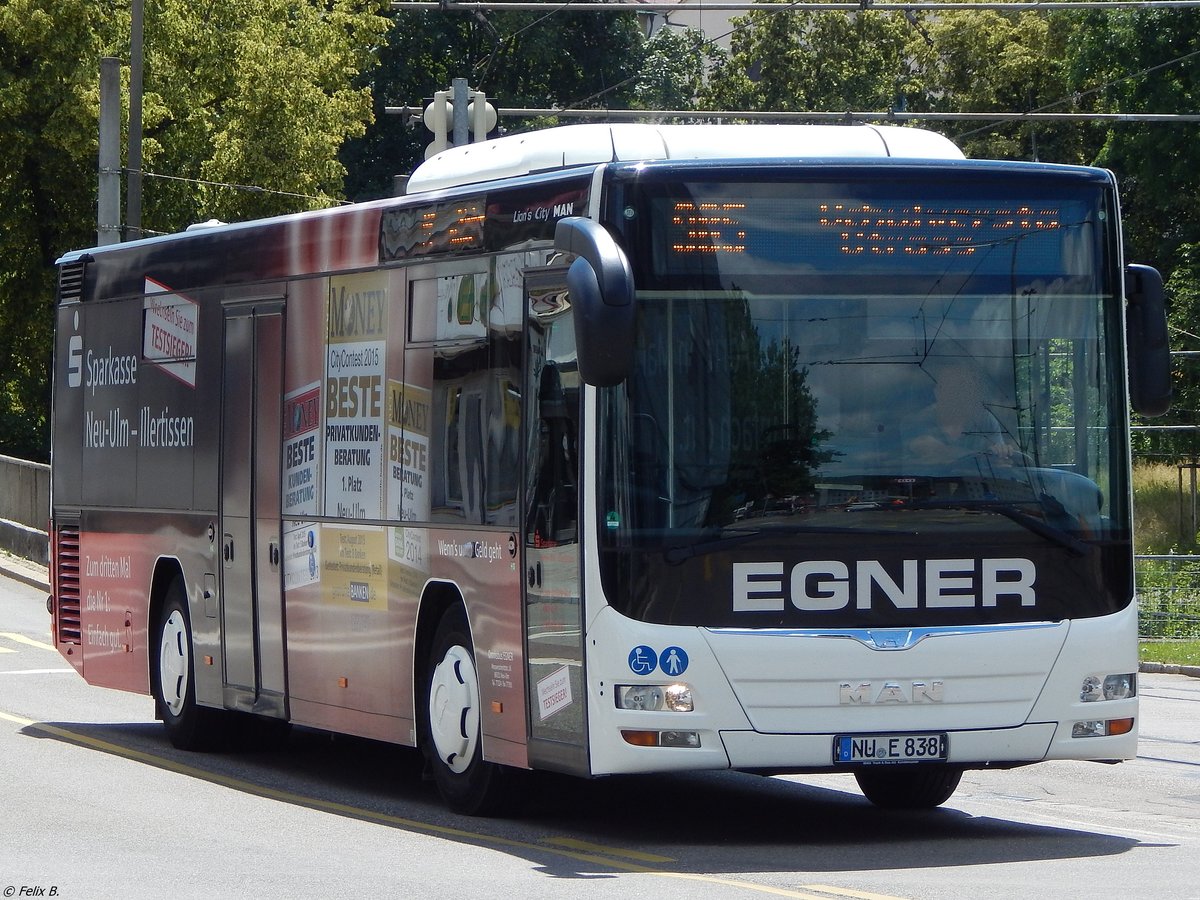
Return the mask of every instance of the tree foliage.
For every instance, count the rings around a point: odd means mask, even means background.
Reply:
[[[704,87],[708,69],[725,63],[725,55],[700,32],[690,28],[681,30],[665,27],[660,29],[646,42],[644,59],[634,88],[633,107],[651,110],[691,110],[697,108]]]
[[[626,108],[633,102],[645,52],[644,41],[634,14],[570,13],[548,4],[548,13],[494,12],[472,16],[418,11],[396,12],[379,67],[370,74],[375,104],[375,123],[363,137],[348,141],[340,157],[351,173],[347,192],[354,197],[387,196],[394,176],[407,174],[420,163],[431,136],[422,124],[384,113],[384,107],[414,106],[451,86],[454,77],[466,78],[471,89],[484,91],[493,103],[507,108],[606,107]],[[527,121],[504,119],[502,128],[515,132],[532,126]]]
[[[6,163],[0,170],[0,452],[35,458],[46,457],[47,373],[51,344],[50,302],[53,291],[53,263],[60,251],[90,242],[94,232],[98,105],[97,68],[103,45],[97,33],[110,9],[92,0],[57,0],[52,9],[38,0],[11,0],[0,8],[0,146],[5,147]]]
[[[1098,112],[1193,112],[1200,107],[1200,12],[1189,9],[1022,11],[967,9],[930,12],[822,11],[787,2],[737,18],[728,55],[716,50],[700,33],[664,28],[647,41],[633,13],[574,12],[548,1],[546,11],[388,11],[384,0],[146,0],[143,227],[164,233],[210,217],[232,220],[292,211],[347,196],[363,199],[391,194],[393,176],[409,172],[421,160],[430,133],[384,107],[415,105],[461,76],[502,107],[722,108],[753,111]],[[99,57],[129,57],[130,0],[1,0],[0,5],[0,138],[9,160],[0,180],[0,451],[37,458],[45,454],[54,259],[65,250],[94,243]],[[1182,336],[1200,334],[1200,167],[1195,161],[1194,125],[1040,123],[996,120],[936,124],[972,156],[1097,164],[1113,169],[1122,187],[1127,258],[1154,264],[1167,276],[1173,328]],[[1200,387],[1185,386],[1176,421],[1194,421]],[[503,120],[502,129],[516,131],[553,123]]]
[[[341,194],[344,173],[336,153],[348,137],[363,133],[371,114],[369,91],[352,83],[372,63],[386,28],[383,0],[148,0],[145,9],[143,169],[152,174],[144,183],[143,227],[151,231],[176,231],[199,219],[235,219],[296,210],[298,195],[315,195],[324,205]],[[0,452],[40,459],[45,457],[54,260],[65,251],[95,243],[100,57],[129,57],[130,7],[116,0],[9,0],[0,7],[0,143],[8,153],[0,176]],[[225,187],[226,182],[268,190],[243,191]]]
[[[325,205],[342,195],[345,172],[336,155],[346,139],[362,135],[372,115],[370,91],[354,81],[373,66],[388,24],[382,0],[224,0],[201,3],[160,0],[148,4],[146,19],[144,149],[145,169],[193,181],[154,182],[146,187],[146,227],[169,232],[198,219],[214,218],[233,220],[296,210],[298,195],[313,196],[312,205]],[[233,190],[224,184],[253,186],[264,191]]]
[[[908,50],[912,35],[908,21],[902,16],[886,13],[866,12],[849,16],[840,12],[808,11],[803,3],[786,3],[786,11],[754,11],[735,19],[730,58],[712,71],[705,97],[708,106],[734,110],[803,111],[850,109],[891,109],[915,90]]]
[[[1087,90],[1089,105],[1097,111],[1123,113],[1194,112],[1200,108],[1200,9],[1126,10],[1088,12],[1076,21],[1067,49],[1068,63],[1080,91]],[[1121,179],[1127,243],[1132,257],[1155,262],[1169,277],[1177,250],[1185,244],[1200,242],[1200,173],[1194,123],[1174,125],[1115,124],[1106,129],[1095,162],[1114,170]]]
[[[1009,112],[1074,111],[1063,103],[1072,99],[1074,87],[1067,72],[1063,49],[1073,24],[1069,16],[1047,16],[1031,11],[1013,13],[990,10],[951,11],[930,20],[922,30],[926,38],[919,50],[928,92],[914,107],[939,112]],[[948,124],[944,131],[956,140],[969,157],[1044,160],[1062,163],[1091,163],[1099,143],[1094,129],[1075,124],[1019,122]]]

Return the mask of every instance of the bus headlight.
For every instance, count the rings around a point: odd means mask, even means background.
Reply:
[[[1105,700],[1113,700],[1126,699],[1136,696],[1136,673],[1127,673],[1126,674],[1108,675],[1102,679],[1098,676],[1092,675],[1086,677],[1081,685],[1080,698],[1081,702],[1093,702]]]
[[[615,695],[617,707],[623,709],[661,711],[692,712],[694,708],[691,688],[688,684],[677,683],[665,686],[655,685],[616,685]]]

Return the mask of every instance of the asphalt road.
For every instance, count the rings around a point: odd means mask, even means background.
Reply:
[[[1200,898],[1200,680],[1178,675],[1143,674],[1140,756],[1127,764],[1049,763],[1003,772],[971,772],[943,809],[915,814],[886,813],[869,806],[847,776],[760,777],[734,773],[603,779],[590,782],[544,777],[531,786],[529,810],[518,820],[482,820],[456,816],[443,809],[412,750],[296,729],[283,747],[239,754],[189,755],[169,747],[147,698],[87,686],[49,646],[44,589],[0,578],[0,895],[87,898],[519,897],[592,898],[773,896],[825,900],[934,900],[938,898]]]

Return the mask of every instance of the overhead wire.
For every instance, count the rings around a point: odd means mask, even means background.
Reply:
[[[1145,76],[1154,72],[1186,61],[1200,55],[1200,49],[1173,59],[1071,95],[1030,110],[1026,114],[1041,113],[1100,92],[1122,82]],[[638,79],[642,73],[638,73],[597,92],[563,105],[563,111],[592,102]],[[706,47],[719,46],[719,42],[736,34],[739,28],[735,27],[711,38],[701,33],[701,40],[697,42],[695,51],[698,55]],[[793,0],[785,4],[764,3],[765,11],[772,13],[796,11],[813,5],[805,0]],[[518,36],[573,5],[573,0],[567,1],[504,39],[507,40]],[[997,121],[959,134],[960,138],[969,137],[998,127],[1003,121]],[[869,0],[863,0],[857,8],[861,11],[886,11],[873,9],[875,4]],[[972,4],[979,7],[998,8],[1008,5],[1014,5],[1023,9],[1030,4],[993,4]],[[906,21],[917,30],[922,31],[910,15],[905,15]],[[685,9],[690,12],[705,10],[702,1],[698,6]],[[1154,4],[1170,8],[1189,8],[1167,3]],[[669,12],[664,15],[665,24],[675,26],[669,20]]]
[[[170,175],[146,171],[141,171],[142,177],[207,186],[219,187],[251,193],[264,194],[314,201],[330,206],[349,205],[351,201],[341,200],[325,195],[311,195],[266,188],[259,186]]]
[[[1200,55],[1200,49],[1176,58],[1121,77],[1041,106],[1029,111],[1029,114],[1044,112],[1058,106],[1076,102],[1084,97],[1096,94],[1121,83],[1143,77],[1152,73],[1181,63]],[[958,137],[969,137],[996,127],[1003,123],[996,122],[959,134]]]

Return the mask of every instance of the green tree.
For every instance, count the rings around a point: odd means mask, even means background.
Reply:
[[[715,108],[772,111],[813,111],[861,109],[886,111],[922,92],[912,65],[911,46],[915,32],[909,20],[902,14],[866,12],[849,15],[839,12],[808,11],[798,2],[783,12],[756,10],[733,20],[735,26],[728,61],[717,65],[711,73],[704,103]]]
[[[1078,19],[1067,46],[1074,81],[1096,111],[1122,113],[1194,113],[1200,106],[1200,9],[1089,11]],[[1121,183],[1128,257],[1155,264],[1169,278],[1182,245],[1200,243],[1200,167],[1196,160],[1195,125],[1116,123],[1106,127],[1096,162],[1115,171]]]
[[[358,73],[370,67],[386,29],[385,0],[224,0],[200,4],[178,0],[147,0],[145,18],[144,170],[153,174],[144,184],[143,227],[153,231],[174,231],[208,217],[237,219],[296,210],[311,204],[293,195],[340,196],[344,174],[336,153],[348,135],[361,134],[371,116],[369,91],[352,83]],[[48,370],[51,347],[54,261],[63,251],[95,243],[99,58],[129,56],[130,8],[117,0],[7,0],[0,8],[0,143],[7,151],[0,179],[0,452],[43,459],[47,450]],[[269,189],[242,192],[217,185],[228,182]]]
[[[155,182],[146,189],[146,228],[170,232],[201,218],[237,220],[324,205],[342,196],[345,171],[337,156],[344,140],[363,134],[372,117],[370,90],[354,83],[376,60],[389,20],[381,15],[388,5],[382,0],[227,0],[207,4],[162,0],[147,7],[146,36],[145,169],[190,181]],[[252,186],[265,191],[241,191],[223,187],[225,183]],[[311,203],[293,195],[312,196]]]
[[[1013,13],[993,10],[949,11],[927,21],[925,46],[918,45],[925,83],[931,88],[919,108],[942,112],[995,112],[1076,111],[1071,101],[1076,90],[1068,69],[1065,46],[1079,20],[1074,12],[1050,16],[1031,11]],[[1099,131],[1082,124],[1022,122],[970,123],[947,124],[943,129],[970,157],[1008,159],[1038,159],[1059,163],[1091,163],[1099,146]]]
[[[1118,122],[1104,126],[1094,162],[1115,171],[1121,189],[1126,259],[1153,264],[1164,274],[1173,349],[1200,350],[1200,187],[1194,125]],[[1077,91],[1089,110],[1116,113],[1187,113],[1200,107],[1200,11],[1194,9],[1089,11],[1081,16],[1066,48]],[[1173,368],[1175,393],[1170,414],[1154,421],[1154,425],[1197,425],[1200,412],[1200,370],[1193,359],[1177,356]],[[1137,454],[1185,460],[1200,454],[1200,439],[1191,431],[1153,432],[1134,433]]]
[[[5,148],[5,165],[0,168],[0,452],[35,459],[47,458],[48,364],[51,351],[50,306],[54,283],[53,261],[62,250],[92,242],[94,233],[98,91],[98,62],[103,46],[96,33],[109,9],[90,0],[58,0],[51,11],[41,0],[11,0],[0,8],[0,145]]]
[[[633,103],[635,107],[650,110],[689,110],[697,107],[697,101],[705,86],[707,70],[710,66],[724,64],[725,54],[705,38],[701,32],[691,28],[678,31],[669,27],[662,27],[646,42],[644,61],[634,90]]]
[[[449,87],[454,77],[466,78],[471,88],[481,90],[504,107],[546,108],[571,106],[627,108],[633,102],[645,53],[644,41],[634,13],[571,13],[547,2],[547,13],[493,12],[472,16],[451,12],[397,12],[379,67],[372,73],[376,120],[363,137],[347,142],[340,157],[350,173],[347,192],[358,199],[390,195],[393,176],[407,174],[421,162],[431,135],[420,122],[403,122],[400,116],[383,114],[383,106],[411,106]],[[503,131],[519,132],[540,123],[504,118],[499,124]]]

